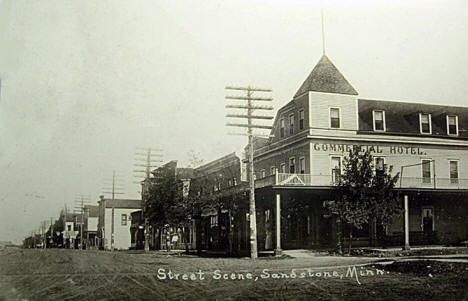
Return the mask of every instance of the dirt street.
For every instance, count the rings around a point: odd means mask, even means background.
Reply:
[[[427,261],[405,262],[384,266],[379,265],[376,258],[330,257],[318,257],[287,259],[261,258],[253,262],[248,259],[226,258],[203,258],[192,256],[167,255],[163,252],[114,252],[55,249],[13,249],[0,250],[0,300],[247,300],[293,300],[297,299],[318,300],[388,300],[400,299],[427,300],[435,299],[458,300],[467,297],[468,267],[467,263],[431,262]]]

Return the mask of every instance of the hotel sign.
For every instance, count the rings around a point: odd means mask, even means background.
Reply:
[[[385,153],[400,155],[424,155],[428,154],[419,147],[405,146],[401,145],[393,146],[369,145],[343,144],[318,143],[314,143],[313,147],[315,151],[334,152],[349,152],[352,150],[359,150],[359,152],[363,152],[367,151],[371,153],[382,154],[386,149]]]

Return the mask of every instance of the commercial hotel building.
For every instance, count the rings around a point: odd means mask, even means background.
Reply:
[[[376,169],[392,166],[392,175],[401,173],[395,188],[408,197],[409,209],[409,244],[455,244],[468,240],[468,108],[440,105],[367,99],[360,98],[357,92],[329,59],[324,55],[290,101],[280,108],[275,118],[269,139],[256,138],[254,145],[254,160],[259,251],[287,248],[321,248],[333,246],[336,242],[336,221],[324,205],[333,198],[333,188],[343,168],[343,159],[353,147],[369,151],[374,157]],[[213,189],[205,189],[202,194],[206,197],[237,204],[235,212],[226,207],[203,214],[197,233],[201,230],[203,236],[198,239],[206,249],[223,249],[235,253],[249,248],[248,184],[242,182],[233,193],[233,174],[228,177],[222,176],[226,172],[232,172],[232,168],[222,158],[206,164],[219,175],[211,177]],[[369,225],[360,230],[353,229],[354,245],[404,245],[404,226],[403,217],[397,217],[390,227],[385,228]],[[240,174],[234,177],[242,178]]]

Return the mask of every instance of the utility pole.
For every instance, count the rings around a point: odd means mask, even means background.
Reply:
[[[64,247],[68,247],[66,245],[66,239],[68,235],[68,230],[66,224],[68,216],[67,215],[67,206],[65,203],[64,208],[64,212],[63,229],[64,229],[62,237],[62,243]]]
[[[247,103],[239,105],[237,104],[227,104],[225,108],[232,109],[243,109],[243,114],[227,114],[226,117],[231,118],[240,118],[247,119],[247,124],[243,123],[226,123],[227,126],[247,128],[247,134],[243,133],[235,133],[232,135],[237,135],[248,136],[249,150],[249,187],[250,191],[249,196],[250,233],[250,247],[251,259],[255,259],[258,257],[257,250],[257,239],[255,197],[254,161],[254,152],[253,137],[254,139],[253,129],[266,129],[271,130],[273,126],[258,124],[254,124],[253,121],[258,120],[272,120],[274,116],[254,115],[254,110],[273,110],[273,107],[256,105],[254,101],[272,101],[272,98],[258,97],[254,97],[251,95],[255,92],[272,92],[271,89],[256,88],[251,86],[245,87],[238,87],[228,86],[224,89],[231,90],[242,91],[246,93],[246,96],[226,96],[225,99],[243,101]],[[262,137],[266,135],[258,135]]]
[[[50,244],[50,246],[48,247],[52,248],[52,245],[54,241],[54,230],[53,217],[51,217],[50,220],[50,237],[51,237],[49,242]]]
[[[141,185],[141,197],[142,201],[146,202],[149,191],[149,187],[151,183],[152,174],[151,173],[152,169],[156,168],[164,161],[161,159],[163,157],[162,153],[162,149],[152,148],[136,148],[142,151],[146,151],[146,153],[139,152],[135,153],[137,163],[134,164],[135,167],[143,167],[143,169],[134,170],[135,176],[140,181],[134,182]],[[145,240],[144,245],[144,250],[149,252],[149,242],[150,238],[149,227],[149,221],[146,216],[145,207],[143,205],[142,212],[144,220],[144,236]]]
[[[44,219],[42,222],[41,220],[41,225],[40,230],[42,233],[42,246],[43,250],[45,248],[46,240],[46,230],[45,232],[46,226],[46,222]]]
[[[75,206],[75,209],[77,209],[77,212],[80,213],[81,217],[80,228],[80,250],[83,250],[83,245],[84,239],[83,235],[84,217],[84,206],[85,204],[88,205],[90,200],[90,196],[80,195],[82,194],[78,195],[77,195],[75,199],[75,204],[78,203],[78,206]],[[85,202],[86,200],[86,204]]]
[[[115,195],[118,194],[125,194],[122,192],[123,188],[122,186],[115,185],[118,184],[122,184],[122,182],[118,181],[115,170],[114,172],[113,170],[112,176],[111,189],[107,189],[110,187],[103,188],[110,191],[103,191],[103,193],[110,193],[112,197],[111,202],[112,207],[111,222],[111,249],[113,252],[114,248],[114,236],[115,230],[114,232],[115,216]]]

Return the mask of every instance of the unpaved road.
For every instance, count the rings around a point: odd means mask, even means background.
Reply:
[[[253,262],[248,259],[226,258],[202,258],[191,256],[171,256],[161,252],[116,252],[67,250],[61,249],[12,249],[0,250],[0,300],[297,300],[393,300],[397,299],[428,300],[434,299],[461,300],[468,297],[468,264],[439,263],[433,266],[425,263],[405,263],[405,266],[383,267],[378,265],[362,267],[363,264],[375,264],[376,258],[326,257],[286,259],[262,258]],[[418,270],[412,271],[410,265],[418,266]],[[348,275],[354,266],[357,273]],[[230,279],[232,271],[237,280]],[[274,275],[278,275],[280,279],[273,279]]]

